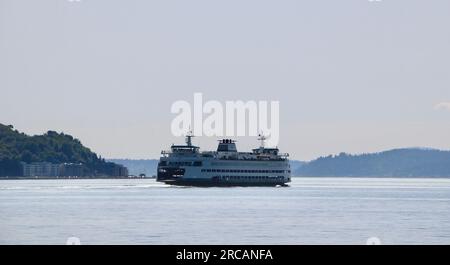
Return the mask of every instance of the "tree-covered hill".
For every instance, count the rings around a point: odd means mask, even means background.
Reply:
[[[0,176],[20,176],[22,168],[20,162],[32,163],[33,162],[70,163],[81,163],[86,167],[86,171],[93,175],[110,175],[116,164],[111,162],[107,162],[89,149],[83,146],[80,141],[67,134],[50,131],[42,135],[29,136],[14,129],[13,126],[0,124]]]
[[[293,173],[297,176],[317,176],[321,177],[330,176],[330,177],[337,176],[380,177],[450,177],[450,151],[444,151],[432,149],[414,148],[408,148],[404,149],[398,149],[377,153],[370,154],[352,155],[344,153],[334,156],[321,157],[303,165]]]

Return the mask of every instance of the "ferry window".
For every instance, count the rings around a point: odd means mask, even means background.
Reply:
[[[202,162],[200,161],[195,161],[193,164],[193,166],[202,166]]]

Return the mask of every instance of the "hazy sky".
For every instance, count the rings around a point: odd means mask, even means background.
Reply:
[[[40,134],[50,129],[72,134],[93,150],[104,157],[119,158],[157,158],[161,150],[184,139],[171,136],[170,124],[175,115],[170,113],[171,103],[180,99],[193,102],[193,92],[203,92],[204,100],[280,100],[280,148],[296,159],[309,160],[321,155],[334,154],[342,151],[354,153],[370,152],[393,148],[417,146],[450,149],[450,0],[385,0],[378,2],[359,0],[300,1],[224,0],[137,1],[87,0],[72,2],[65,0],[0,0],[0,123],[13,124],[16,128],[29,134]],[[201,138],[193,141],[204,149],[215,148],[217,138]],[[238,148],[243,151],[258,144],[255,139],[239,139]]]

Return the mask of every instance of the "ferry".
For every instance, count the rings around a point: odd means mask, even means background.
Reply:
[[[260,146],[252,150],[252,152],[238,152],[236,146],[236,141],[229,139],[225,139],[219,140],[218,146],[216,151],[200,151],[199,147],[192,144],[193,133],[187,133],[184,145],[172,145],[170,151],[162,151],[157,170],[157,181],[172,185],[191,186],[286,186],[291,180],[291,172],[288,154],[280,153],[278,148],[269,148],[265,147],[265,143],[266,137],[260,134],[258,138],[261,142]]]

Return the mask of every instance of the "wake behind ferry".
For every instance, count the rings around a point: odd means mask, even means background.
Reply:
[[[238,152],[235,141],[231,139],[224,139],[220,140],[216,151],[200,151],[200,147],[192,145],[192,133],[186,135],[186,145],[172,145],[170,151],[162,151],[157,171],[157,181],[172,185],[195,186],[285,186],[291,181],[291,173],[288,154],[280,154],[278,148],[266,148],[264,145],[266,138],[260,134],[259,139],[261,143],[260,147],[252,150],[252,152]]]

